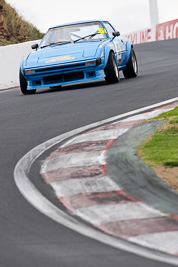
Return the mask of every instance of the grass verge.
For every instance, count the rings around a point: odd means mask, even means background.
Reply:
[[[4,0],[0,0],[0,46],[24,42],[32,40],[37,40],[42,38],[44,36],[40,32],[35,26],[30,23],[24,20],[13,7]]]
[[[162,178],[165,181],[174,189],[178,191],[178,106],[176,108],[168,112],[163,113],[157,117],[151,120],[157,120],[164,119],[165,123],[157,130],[153,136],[149,138],[146,142],[139,147],[138,153],[142,160],[153,167],[158,177]]]

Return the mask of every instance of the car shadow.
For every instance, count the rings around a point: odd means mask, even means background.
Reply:
[[[61,87],[57,87],[44,89],[37,90],[36,93],[37,94],[54,93],[54,92],[75,90],[86,89],[93,87],[98,87],[107,85],[108,84],[104,81],[106,80],[101,80],[99,81],[89,82],[77,84],[69,85],[65,85]]]

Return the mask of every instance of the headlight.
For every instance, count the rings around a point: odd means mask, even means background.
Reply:
[[[95,61],[91,61],[86,63],[87,66],[92,65],[96,64],[95,63]]]
[[[30,74],[35,73],[35,70],[26,70],[26,74]]]

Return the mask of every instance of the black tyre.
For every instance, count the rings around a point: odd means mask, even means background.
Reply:
[[[24,95],[29,94],[34,94],[36,91],[36,89],[32,90],[27,90],[27,82],[24,76],[22,74],[20,69],[19,75],[20,85],[21,91]]]
[[[131,48],[131,51],[129,60],[126,66],[127,67],[123,69],[123,73],[125,77],[126,78],[132,78],[137,77],[138,73],[138,65],[136,56],[135,52],[133,48]]]
[[[105,78],[106,82],[110,84],[115,83],[117,83],[120,79],[119,72],[116,60],[113,52],[110,52],[107,64],[104,71],[106,76]]]

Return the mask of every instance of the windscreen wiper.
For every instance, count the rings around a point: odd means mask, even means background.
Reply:
[[[100,32],[96,32],[96,33],[91,34],[80,38],[74,41],[74,43],[79,41],[82,40],[83,40],[88,37],[93,37],[98,34],[100,34]]]
[[[43,48],[53,45],[60,45],[64,44],[71,43],[70,41],[65,41],[61,42],[54,42],[47,45],[40,47]]]

